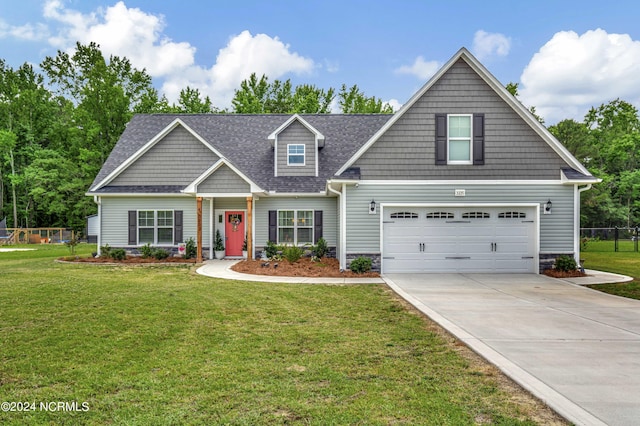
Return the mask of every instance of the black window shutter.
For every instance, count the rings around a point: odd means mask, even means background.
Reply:
[[[183,211],[178,210],[174,212],[174,244],[181,243],[183,242]]]
[[[435,114],[435,122],[436,126],[435,131],[436,136],[435,141],[435,165],[447,165],[447,114]]]
[[[137,211],[128,211],[128,245],[137,245]]]
[[[277,211],[275,210],[271,210],[268,212],[269,218],[268,216],[269,222],[269,234],[268,239],[272,242],[277,243]]]
[[[484,114],[473,114],[473,165],[484,165]]]
[[[314,211],[314,244],[317,244],[318,240],[323,237],[323,211],[321,210],[318,210]]]

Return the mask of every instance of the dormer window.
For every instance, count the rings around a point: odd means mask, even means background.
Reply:
[[[292,166],[305,166],[305,144],[287,144],[287,155],[288,153],[287,161],[287,165]]]

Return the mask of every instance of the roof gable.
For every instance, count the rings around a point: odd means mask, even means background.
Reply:
[[[298,122],[308,129],[314,135],[317,142],[319,148],[324,147],[324,142],[325,138],[322,133],[321,133],[298,114],[294,114],[280,126],[269,135],[268,137],[273,147],[278,135],[286,129],[294,122]]]
[[[358,160],[400,120],[421,100],[430,89],[435,85],[462,59],[493,91],[507,105],[570,167],[586,175],[590,175],[587,169],[529,112],[497,79],[464,48],[462,48],[417,92],[402,107],[390,120],[386,123],[350,158],[346,161],[336,174],[340,175],[356,164]]]
[[[223,156],[219,152],[181,120],[177,118],[156,134],[147,142],[130,155],[95,185],[91,187],[93,191],[109,184],[126,185],[130,185],[139,181],[140,177],[135,175],[128,179],[119,177],[123,176],[130,170],[141,164],[146,155],[150,156],[154,155],[165,140],[171,137],[171,135],[180,130],[185,130],[192,140],[198,141],[195,148],[198,152],[200,159],[203,164],[210,163]],[[150,170],[157,173],[157,169],[162,167],[162,163],[154,159],[149,162],[155,164],[145,165]],[[185,167],[172,157],[168,163],[173,163],[178,167]],[[179,146],[172,151],[180,152],[185,146]],[[167,177],[174,184],[179,184],[173,177]],[[169,152],[166,154],[170,156],[176,154],[176,152]],[[187,176],[185,185],[191,180]],[[154,182],[146,184],[158,184],[158,182]]]
[[[211,185],[215,183],[216,177],[227,180],[233,180],[233,186],[246,188],[246,190],[238,191],[243,193],[248,192],[262,192],[262,189],[234,166],[224,159],[220,159],[186,187],[182,192],[187,193],[199,193],[203,192],[212,193],[217,192],[221,193],[230,192],[226,189],[219,191],[209,191]]]

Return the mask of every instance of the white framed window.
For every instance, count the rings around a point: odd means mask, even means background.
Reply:
[[[171,210],[142,210],[137,213],[138,219],[138,244],[153,244],[174,245],[174,212]]]
[[[278,244],[300,245],[313,243],[313,235],[314,229],[313,222],[314,214],[313,210],[278,210]]]
[[[448,129],[447,134],[447,151],[448,155],[447,164],[472,164],[473,155],[472,154],[472,114],[451,114],[447,116]]]
[[[305,144],[287,144],[287,165],[292,166],[305,166]]]

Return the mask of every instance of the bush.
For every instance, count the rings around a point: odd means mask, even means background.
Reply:
[[[100,247],[100,252],[102,257],[109,258],[111,257],[111,247],[107,244],[105,245]]]
[[[573,271],[577,269],[577,264],[574,258],[570,256],[562,255],[556,259],[555,264],[555,269],[561,271],[568,272]]]
[[[197,247],[195,242],[193,238],[191,237],[186,241],[185,248],[185,253],[184,257],[187,259],[195,258],[197,254]]]
[[[142,258],[146,259],[152,257],[153,253],[153,250],[149,243],[147,243],[139,249]]]
[[[114,259],[114,260],[118,260],[121,261],[126,259],[126,251],[121,248],[117,248],[119,249],[114,249],[110,250],[110,257]]]
[[[362,257],[362,256],[353,260],[350,264],[350,270],[356,273],[362,273],[369,272],[372,267],[372,258]]]
[[[280,247],[275,243],[271,241],[267,241],[264,250],[267,258],[270,259],[278,255],[278,251],[280,251]]]
[[[324,238],[320,238],[315,246],[313,247],[312,252],[313,256],[318,257],[316,258],[321,258],[325,257],[328,252],[328,248],[326,240]]]
[[[304,252],[304,251],[301,247],[295,246],[289,246],[284,249],[283,254],[284,258],[286,258],[290,263],[294,263],[298,261],[302,256]]]
[[[153,257],[158,260],[163,260],[167,258],[168,258],[170,253],[167,250],[160,248],[153,250]]]
[[[214,251],[223,251],[225,250],[224,243],[223,241],[219,230],[216,230],[215,242],[214,247]]]

